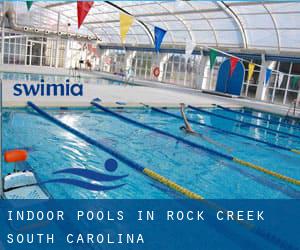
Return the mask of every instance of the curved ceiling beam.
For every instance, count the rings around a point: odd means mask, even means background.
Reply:
[[[247,34],[240,19],[236,13],[230,7],[230,6],[223,1],[217,2],[217,4],[234,20],[238,27],[240,31],[243,42],[243,46],[244,48],[248,48],[248,41]]]
[[[137,21],[145,31],[148,36],[149,37],[152,44],[154,44],[154,39],[153,35],[151,31],[145,23],[139,20],[137,20]],[[128,15],[133,16],[133,15],[124,9],[114,3],[113,3],[109,1],[103,1],[107,4],[119,10]]]
[[[187,25],[183,20],[183,19],[178,16],[179,15],[174,14],[174,17],[185,27],[187,32],[188,32],[190,38],[193,42],[195,40],[193,35]],[[158,5],[164,9],[171,14],[173,13],[170,11],[165,7],[161,5],[162,4],[158,2]]]
[[[278,52],[280,52],[281,48],[280,41],[280,37],[279,33],[278,26],[275,19],[274,18],[272,14],[264,3],[262,3],[262,4],[264,8],[270,16],[273,23],[274,27],[276,33],[277,41]]]
[[[216,31],[210,21],[209,18],[208,18],[203,14],[205,13],[202,13],[198,11],[197,11],[203,18],[206,21],[210,28],[213,33],[214,39],[215,39],[216,47],[220,46],[219,45],[217,36]],[[186,2],[192,9],[193,7],[187,0]]]

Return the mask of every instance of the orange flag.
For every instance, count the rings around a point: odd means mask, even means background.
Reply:
[[[233,73],[239,60],[239,59],[235,57],[231,57],[230,60],[230,75],[231,77]]]
[[[79,29],[84,20],[92,6],[94,2],[95,1],[77,1],[77,9],[78,25],[78,29]]]

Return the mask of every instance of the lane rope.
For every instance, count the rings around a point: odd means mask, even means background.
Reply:
[[[275,133],[285,135],[283,136],[288,136],[298,138],[300,139],[300,136],[285,132],[276,130],[274,129],[269,128],[259,125],[242,121],[225,116],[218,114],[216,114],[212,112],[201,109],[190,105],[187,106],[192,109],[200,112],[203,113],[221,118],[244,124],[254,127],[259,128],[266,130],[271,131]]]
[[[275,125],[275,124],[281,126],[288,128],[293,128],[300,129],[300,126],[290,124],[282,123],[270,120],[270,119],[265,118],[261,117],[246,113],[235,110],[233,110],[229,108],[219,105],[214,105],[217,107],[229,112],[252,118],[253,118],[265,121]]]
[[[124,155],[113,149],[107,146],[102,143],[91,138],[79,131],[60,121],[46,112],[39,108],[38,106],[31,102],[28,102],[28,106],[32,108],[39,114],[46,119],[52,122],[58,126],[64,129],[83,140],[90,144],[95,146],[104,151],[135,170],[145,175],[175,191],[180,193],[189,198],[194,199],[204,199],[203,197],[183,187],[176,183],[149,169],[130,159]]]
[[[248,167],[277,178],[296,185],[300,185],[300,181],[283,175],[266,169],[262,167],[256,165],[240,159],[214,150],[201,145],[182,138],[172,134],[140,122],[136,121],[132,119],[115,112],[97,103],[93,102],[90,103],[97,108],[118,118],[126,122],[142,128],[150,130],[166,136],[177,140],[185,144],[196,148],[201,149],[211,154],[216,155],[235,162],[238,163],[243,166],[247,166]]]
[[[229,134],[235,136],[236,136],[250,140],[268,145],[268,146],[283,150],[289,151],[298,154],[300,154],[300,151],[296,149],[293,149],[278,145],[262,140],[258,139],[248,136],[225,130],[217,127],[205,124],[195,120],[189,119],[188,120],[189,122],[195,124],[200,125],[204,127],[207,127],[214,130],[218,131],[222,133]],[[177,118],[181,120],[182,120],[182,117],[179,115],[174,114],[158,108],[143,104],[144,105],[150,108],[154,111]]]
[[[191,191],[164,177],[157,173],[149,169],[142,166],[116,151],[93,139],[64,123],[60,121],[46,112],[42,110],[32,102],[28,102],[27,104],[43,117],[53,123],[69,132],[90,144],[91,144],[110,154],[124,163],[135,170],[140,172],[166,186],[171,189],[176,191],[184,195],[189,198],[193,199],[200,200],[209,206],[215,209],[221,209],[226,212],[226,210],[221,208],[216,204],[212,202],[205,200],[202,196]],[[287,242],[276,236],[262,230],[260,228],[253,224],[237,221],[236,222],[261,237],[276,245],[287,246],[292,249],[294,248]]]
[[[235,158],[234,156],[233,161],[245,166],[252,168],[265,173],[269,175],[273,176],[277,178],[285,181],[296,185],[300,185],[300,180],[295,179],[278,173],[264,168],[257,165],[253,164],[249,162],[244,161],[238,158]]]

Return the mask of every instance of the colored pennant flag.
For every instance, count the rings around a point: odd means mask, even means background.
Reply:
[[[278,84],[277,82],[278,88],[280,88],[283,81],[284,75],[283,73],[279,72],[278,79]]]
[[[134,17],[131,16],[123,13],[120,13],[120,35],[122,43],[124,43],[126,38],[127,32],[128,34],[129,29],[133,23],[134,21]]]
[[[215,63],[217,55],[217,51],[216,51],[212,49],[210,49],[210,56],[209,54],[210,58],[210,69],[212,69]]]
[[[298,82],[300,78],[300,76],[293,76],[291,80],[291,88],[296,89],[298,84]]]
[[[26,1],[27,9],[29,11],[33,3],[33,1]]]
[[[231,57],[230,60],[230,75],[231,77],[233,73],[239,60],[239,59],[235,57]]]
[[[161,28],[155,26],[154,30],[155,40],[155,51],[158,53],[160,49],[161,45],[162,42],[165,35],[167,31]]]
[[[94,2],[95,1],[77,1],[77,9],[78,25],[78,29],[79,29],[88,13],[92,6]]]
[[[272,70],[268,68],[267,67],[266,72],[264,84],[265,85],[267,86],[269,82],[272,72]]]
[[[193,40],[189,39],[186,40],[185,55],[185,60],[187,61],[190,56],[192,55],[193,51],[196,46],[196,44]]]
[[[249,82],[252,78],[254,71],[255,68],[255,64],[253,63],[249,63],[248,68],[248,73],[247,82]]]

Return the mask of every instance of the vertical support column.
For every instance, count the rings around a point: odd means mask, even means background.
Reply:
[[[258,84],[257,88],[256,93],[255,99],[259,100],[263,100],[265,99],[266,87],[264,85],[265,78],[266,72],[267,66],[268,68],[269,63],[265,61],[265,56],[263,53],[261,56],[262,61],[261,64],[262,68],[261,66],[260,70]]]
[[[287,83],[285,88],[284,93],[283,104],[287,104],[286,103],[287,94],[291,80],[291,75],[293,66],[293,62],[291,62],[290,65],[289,70]]]
[[[66,42],[66,47],[64,53],[64,68],[71,68],[71,64],[72,58],[70,57],[68,57],[68,53],[70,49],[70,41],[68,38]],[[67,62],[68,61],[70,62]]]
[[[57,28],[57,32],[56,45],[56,51],[55,56],[56,54],[55,63],[55,68],[58,68],[59,62],[59,47],[60,37],[58,36],[60,24],[60,12],[58,12]]]
[[[198,89],[207,89],[209,88],[210,76],[210,68],[208,67],[207,66],[209,59],[209,57],[207,56],[202,55],[202,56],[199,63],[199,73],[197,77],[196,85]]]
[[[3,16],[2,28],[1,37],[2,37],[1,44],[1,64],[5,63],[4,62],[4,44],[5,32],[4,28],[5,30],[5,23],[4,19],[5,20]]]
[[[168,57],[168,54],[166,54],[161,58],[160,56],[159,69],[160,67],[160,72],[161,72],[158,78],[158,81],[162,82],[165,79],[164,66],[167,61]],[[152,72],[151,73],[152,75]]]

